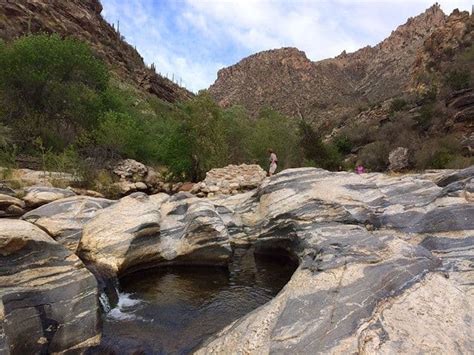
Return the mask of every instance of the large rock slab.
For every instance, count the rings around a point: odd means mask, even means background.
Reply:
[[[42,206],[27,213],[21,218],[33,223],[45,230],[57,241],[73,253],[75,253],[80,240],[82,236],[82,231],[84,224],[94,217],[99,211],[112,205],[115,201],[102,198],[97,198],[85,196],[74,196],[54,201]]]
[[[474,347],[472,332],[473,325],[474,267],[474,208],[471,200],[473,173],[472,169],[392,176],[376,173],[358,175],[345,172],[334,173],[314,168],[286,170],[263,181],[257,188],[244,193],[203,199],[188,193],[147,195],[135,193],[105,207],[94,209],[93,215],[75,219],[66,212],[49,207],[52,212],[26,216],[37,223],[44,214],[50,220],[42,226],[55,235],[54,223],[61,225],[60,216],[64,215],[64,225],[57,230],[65,230],[68,223],[83,234],[76,252],[98,276],[105,274],[112,277],[147,267],[174,264],[227,264],[235,244],[254,244],[257,253],[278,254],[282,252],[299,261],[300,265],[290,281],[275,299],[225,328],[202,346],[198,353],[249,353],[254,354],[277,353],[394,353],[416,351],[430,353],[470,353]]]
[[[97,286],[96,280],[78,258],[33,224],[20,220],[2,219],[0,223],[0,311],[0,353],[13,354],[56,353],[72,349],[80,349],[97,344],[100,339]]]
[[[227,215],[231,240],[253,242],[259,251],[283,249],[294,254],[300,261],[300,266],[287,285],[274,300],[232,324],[208,341],[197,353],[203,354],[234,353],[266,354],[271,353],[322,353],[439,352],[470,353],[474,346],[472,334],[473,318],[472,286],[474,241],[474,208],[461,194],[452,194],[432,181],[432,176],[417,175],[393,176],[374,174],[331,173],[318,169],[305,168],[284,171],[265,181],[255,192],[212,200],[220,210],[230,211]],[[439,289],[438,284],[446,291],[446,295]]]
[[[148,196],[142,193],[136,193],[123,198],[119,202],[100,212],[84,226],[82,238],[78,250],[79,255],[86,260],[107,270],[108,274],[117,274],[146,266],[182,263],[191,264],[225,264],[231,254],[231,250],[225,225],[212,204],[208,202],[203,202],[189,194],[181,193],[170,198],[167,194],[160,194]]]
[[[25,189],[26,194],[23,198],[28,207],[33,208],[46,204],[59,199],[70,197],[76,195],[72,190],[68,189],[57,188],[42,186],[34,186]]]

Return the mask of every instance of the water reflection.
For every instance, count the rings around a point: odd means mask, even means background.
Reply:
[[[169,267],[134,273],[121,280],[121,293],[118,306],[109,312],[104,322],[102,353],[106,352],[110,353],[183,354],[188,353],[210,336],[232,322],[273,298],[289,280],[296,266],[287,259],[264,258],[254,257],[253,249],[237,249],[229,269],[206,267]]]

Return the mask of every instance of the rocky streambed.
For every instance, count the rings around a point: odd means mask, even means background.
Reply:
[[[0,219],[0,352],[16,354],[59,352],[70,350],[84,351],[100,345],[102,332],[99,296],[110,291],[110,284],[131,275],[138,281],[145,269],[184,266],[229,266],[239,246],[252,246],[257,254],[285,255],[296,260],[299,265],[289,281],[275,297],[246,314],[240,314],[199,344],[198,353],[336,353],[357,352],[361,353],[400,352],[469,353],[474,351],[473,327],[474,263],[474,166],[465,170],[395,176],[372,174],[333,173],[312,168],[286,170],[264,181],[257,189],[236,195],[198,198],[188,193],[146,195],[136,193],[116,201],[84,196],[62,198],[27,213],[20,220]]]

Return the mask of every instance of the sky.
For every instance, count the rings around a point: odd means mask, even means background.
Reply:
[[[158,72],[169,77],[194,92],[208,88],[216,79],[218,70],[236,63],[247,56],[260,51],[284,47],[295,47],[306,52],[309,59],[318,60],[336,56],[344,50],[351,52],[367,45],[375,45],[390,35],[395,28],[434,4],[435,0],[251,0],[101,0],[103,7],[102,15],[110,23],[119,24],[121,33],[128,43],[135,46],[149,66],[153,62]],[[472,0],[437,0],[444,12],[448,14],[455,8],[471,11]]]

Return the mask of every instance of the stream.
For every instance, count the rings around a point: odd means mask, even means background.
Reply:
[[[204,341],[229,324],[267,302],[277,295],[291,277],[297,265],[288,258],[255,254],[253,248],[237,248],[229,267],[177,266],[150,269],[134,273],[120,279],[119,303],[104,316],[102,344],[92,353],[111,354],[188,354],[201,345]]]

